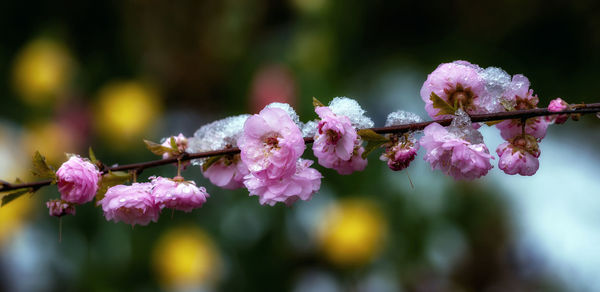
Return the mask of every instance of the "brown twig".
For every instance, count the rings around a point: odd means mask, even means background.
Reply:
[[[486,114],[471,115],[472,122],[486,122],[515,119],[526,119],[534,117],[562,114],[579,114],[600,113],[600,103],[592,103],[594,104],[580,105],[573,109],[559,112],[550,112],[547,108],[543,108]],[[135,170],[138,174],[145,169],[170,164],[189,160],[209,157],[230,154],[236,154],[240,152],[239,148],[235,147],[234,148],[196,153],[184,153],[177,157],[137,163],[102,168],[102,173],[106,173],[110,171],[118,171]],[[372,128],[373,131],[380,134],[399,133],[410,131],[422,130],[431,123],[438,123],[444,126],[450,125],[452,118],[440,120],[386,127]],[[45,180],[30,183],[12,184],[4,181],[0,181],[0,192],[14,190],[24,188],[31,188],[35,190],[47,185],[51,185],[52,180]],[[315,140],[311,137],[304,138],[306,143],[311,143]]]

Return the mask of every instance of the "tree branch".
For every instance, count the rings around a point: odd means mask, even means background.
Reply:
[[[526,119],[534,117],[563,114],[587,114],[600,112],[600,103],[592,103],[592,104],[572,106],[575,109],[556,112],[551,112],[546,108],[542,108],[527,110],[520,110],[487,114],[470,115],[473,123],[515,119]],[[134,170],[140,172],[145,169],[173,163],[177,163],[178,160],[183,161],[222,155],[232,154],[236,154],[240,152],[239,148],[236,147],[227,149],[197,153],[185,153],[177,157],[130,164],[102,168],[102,173],[104,174],[110,171],[119,171]],[[422,130],[431,123],[438,123],[444,126],[450,125],[452,118],[440,120],[386,127],[372,128],[373,131],[380,134],[399,133],[410,131]],[[12,184],[4,181],[0,181],[0,192],[9,191],[24,188],[31,188],[35,190],[47,185],[51,185],[51,180],[44,180],[35,182],[18,184]],[[304,138],[306,143],[311,143],[315,140],[311,137]]]

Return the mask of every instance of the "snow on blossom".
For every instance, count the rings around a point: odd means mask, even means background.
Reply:
[[[430,163],[432,169],[438,169],[458,180],[471,180],[486,175],[492,167],[489,159],[493,159],[484,143],[481,134],[476,130],[472,128],[470,119],[464,111],[459,110],[451,125],[447,128],[435,123],[428,125],[424,130],[424,135],[420,140],[420,145],[427,150],[424,160]]]
[[[350,98],[344,97],[335,97],[328,105],[329,109],[337,116],[344,116],[348,117],[354,128],[358,129],[371,128],[374,126],[374,122],[367,116],[365,111],[356,100]]]
[[[238,138],[242,135],[244,124],[250,115],[238,115],[216,121],[203,126],[195,132],[194,136],[189,139],[189,145],[188,152],[193,153],[218,150],[236,147]],[[243,187],[243,177],[250,172],[244,162],[240,158],[240,154],[232,154],[226,155],[211,164],[207,169],[203,170],[203,176],[209,179],[213,184],[226,189],[235,189]],[[192,161],[193,164],[203,167],[208,159],[197,159]]]
[[[310,160],[298,159],[296,163],[295,173],[288,177],[277,179],[262,179],[252,174],[247,175],[244,182],[250,193],[250,196],[258,196],[260,204],[267,204],[272,206],[279,202],[285,203],[288,206],[300,199],[305,201],[311,199],[313,194],[320,189],[322,175],[315,169],[309,167],[314,163]]]
[[[339,163],[340,160],[345,161],[350,160],[353,154],[356,140],[359,138],[355,129],[352,125],[348,117],[335,115],[328,107],[317,107],[315,110],[321,119],[317,126],[318,130],[312,148],[315,155],[318,159],[319,164],[328,168],[332,168]]]
[[[433,102],[430,98],[432,93],[437,95],[451,106],[459,107],[471,114],[485,112],[485,107],[482,103],[482,98],[488,94],[486,90],[486,82],[479,73],[482,69],[478,66],[465,61],[457,61],[450,63],[444,63],[439,65],[433,72],[429,74],[421,89],[420,94],[424,102],[426,103],[425,108],[430,117],[434,119],[440,119],[448,117],[447,115],[438,115],[439,109],[433,107]]]
[[[252,174],[261,179],[276,179],[290,176],[295,172],[297,159],[300,158],[306,147],[301,132],[299,128],[285,110],[278,108],[269,108],[267,107],[259,113],[249,117],[244,124],[243,133],[238,140],[238,145],[241,151],[241,160],[245,163]]]
[[[151,193],[152,191],[152,183],[134,183],[130,185],[117,185],[108,189],[103,199],[97,202],[102,206],[106,220],[117,222],[121,221],[127,224],[134,226],[135,224],[146,225],[151,221],[156,222],[159,216],[160,208],[155,202],[154,197]]]
[[[388,134],[387,137],[391,141],[385,144],[385,150],[380,157],[380,160],[385,161],[390,169],[395,171],[399,171],[407,168],[416,156],[419,148],[419,142],[414,137],[414,132],[408,132],[403,134]],[[385,125],[386,127],[414,123],[418,123],[423,121],[421,117],[414,113],[400,110],[388,114]]]
[[[154,177],[150,177],[152,185],[152,194],[154,197],[155,203],[161,208],[159,209],[168,208],[189,212],[194,209],[202,206],[206,201],[209,196],[204,187],[197,187],[194,181],[184,181],[183,178],[170,179],[162,177],[152,176]]]
[[[87,160],[73,154],[69,159],[69,160],[63,163],[56,173],[58,189],[61,195],[61,199],[69,203],[82,204],[89,202],[94,198],[98,188],[98,183],[101,177],[101,173],[96,166]]]

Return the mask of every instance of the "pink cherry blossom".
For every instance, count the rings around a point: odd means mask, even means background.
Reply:
[[[103,199],[97,202],[102,206],[106,220],[117,222],[121,221],[127,224],[134,226],[135,224],[146,225],[151,221],[156,222],[159,216],[160,208],[155,202],[154,196],[151,194],[152,188],[152,183],[134,183],[131,185],[120,185],[114,186],[108,189]]]
[[[498,165],[501,170],[510,175],[519,174],[525,176],[530,176],[536,173],[539,167],[539,162],[538,160],[540,153],[536,138],[530,135],[522,135],[500,145],[496,150],[496,152],[500,159]]]
[[[175,140],[175,142],[177,146],[177,150],[182,153],[186,151],[188,147],[188,141],[186,137],[181,133],[177,136],[172,136]],[[168,148],[171,148],[171,137],[169,137],[165,139],[165,140],[161,145]],[[171,158],[172,154],[168,152],[167,152],[163,154],[163,159]]]
[[[546,134],[548,126],[548,122],[545,118],[541,117],[536,117],[527,119],[525,124],[524,131],[525,134],[531,135],[538,139],[543,139]],[[520,119],[514,119],[512,120],[505,120],[495,125],[500,131],[500,133],[503,139],[508,140],[517,136],[523,134],[523,125]]]
[[[66,215],[75,215],[76,213],[75,207],[71,204],[62,200],[51,200],[47,202],[46,201],[46,205],[49,210],[49,215],[51,216],[60,217]]]
[[[493,158],[489,153],[487,147],[482,143],[472,143],[436,123],[432,123],[424,129],[424,134],[419,143],[425,148],[427,152],[424,159],[431,164],[432,169],[438,169],[458,180],[471,180],[486,175],[492,166],[489,160]],[[475,131],[469,124],[469,128],[473,131]]]
[[[481,68],[466,61],[457,61],[450,63],[444,63],[439,65],[428,77],[421,89],[420,93],[423,100],[426,104],[425,108],[430,117],[434,119],[441,119],[449,117],[448,115],[436,116],[440,110],[433,107],[433,103],[430,99],[432,93],[434,93],[442,99],[452,106],[460,106],[467,112],[472,114],[486,112],[485,107],[482,103],[482,98],[488,94],[485,87],[485,81],[479,74]]]
[[[337,171],[341,175],[348,175],[354,172],[359,171],[363,171],[366,167],[368,163],[367,159],[361,158],[364,151],[364,147],[358,145],[358,143],[354,145],[355,147],[351,157],[349,160],[339,160],[333,164],[331,168]],[[356,141],[359,142],[360,140]]]
[[[357,163],[367,165],[361,162],[365,159],[361,159],[354,158],[355,150],[360,141],[356,131],[348,117],[334,114],[328,107],[317,107],[315,110],[321,119],[317,126],[317,132],[313,146],[313,150],[315,155],[318,159],[319,164],[328,168],[334,168],[341,174],[351,174],[356,168],[361,170],[365,167],[356,166]]]
[[[419,143],[412,136],[407,134],[402,136],[399,138],[395,135],[391,136],[392,141],[388,147],[386,147],[385,152],[380,156],[380,160],[386,161],[389,168],[394,171],[399,171],[407,168],[416,156],[419,148]]]
[[[186,152],[186,151],[188,147],[188,140],[181,132],[180,134],[176,136],[172,136],[175,140],[177,146],[177,150],[181,153]],[[171,148],[171,137],[167,137],[161,145],[168,148]],[[163,159],[166,159],[174,157],[172,152],[165,152],[162,156]],[[190,165],[190,161],[183,161],[182,160],[181,165],[183,169],[188,168],[186,167]],[[177,163],[174,164],[177,165]]]
[[[517,110],[532,109],[536,108],[539,101],[539,98],[534,94],[532,89],[530,89],[530,82],[527,77],[521,74],[515,74],[512,78],[511,82],[508,87],[502,95],[502,98],[509,104]]]
[[[230,157],[223,157],[206,169],[203,173],[204,177],[208,178],[213,184],[225,189],[236,189],[244,186],[243,182],[245,177],[249,172],[248,168],[237,154]]]
[[[315,192],[319,190],[322,176],[318,171],[310,167],[313,162],[309,160],[299,159],[296,165],[295,173],[291,176],[279,179],[262,179],[251,174],[246,176],[244,183],[250,192],[251,197],[254,195],[259,197],[259,201],[262,205],[266,204],[273,206],[278,202],[282,202],[289,206],[297,200],[310,200]]]
[[[548,110],[551,112],[557,112],[566,110],[570,108],[569,104],[560,98],[556,98],[549,103]],[[565,114],[561,114],[563,115],[555,115],[549,116],[547,117],[547,121],[552,122],[552,121],[556,124],[561,124],[565,123],[568,119],[569,115]]]
[[[69,158],[69,160],[63,163],[56,173],[58,189],[61,195],[61,199],[69,203],[82,204],[89,202],[93,199],[98,189],[98,183],[101,177],[101,173],[94,164],[77,156],[74,155]]]
[[[154,197],[155,203],[161,208],[159,209],[168,208],[189,212],[196,208],[200,208],[206,201],[209,196],[204,187],[197,187],[194,181],[185,181],[180,177],[176,177],[174,180],[166,178],[153,176],[155,177],[150,177],[153,188],[152,189],[152,194]]]
[[[245,121],[243,134],[238,141],[238,145],[241,151],[241,158],[253,175],[261,179],[276,179],[289,176],[295,173],[297,160],[302,154],[306,148],[301,132],[299,128],[285,111],[279,108],[265,108],[261,112],[250,117]]]
[[[503,93],[503,99],[516,110],[536,109],[539,99],[533,92],[533,90],[529,89],[530,83],[527,77],[520,74],[513,75],[513,77],[508,89]],[[524,129],[524,133],[531,135],[539,139],[544,139],[547,130],[548,124],[546,119],[542,117],[536,117],[527,119],[524,128],[522,122],[520,119],[506,120],[499,123],[495,126],[501,131],[501,136],[506,140],[508,140],[522,134]]]

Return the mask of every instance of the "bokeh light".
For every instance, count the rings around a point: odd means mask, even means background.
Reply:
[[[161,235],[153,250],[153,266],[161,284],[164,288],[173,291],[188,291],[197,290],[204,286],[211,287],[220,277],[222,264],[219,252],[210,236],[202,230],[196,227],[180,227],[172,229]]]
[[[13,70],[13,79],[15,89],[22,98],[29,104],[38,105],[44,104],[56,98],[62,97],[63,92],[70,81],[73,73],[74,66],[74,62],[67,48],[62,44],[55,40],[42,38],[33,40],[23,48],[16,58]]]
[[[341,266],[345,266],[364,265],[373,259],[381,250],[386,230],[386,224],[379,209],[371,202],[365,199],[344,199],[325,209],[321,224],[318,229],[320,245],[326,257],[332,262]]]
[[[107,141],[116,142],[110,144],[117,148],[122,148],[126,146],[131,142],[150,132],[162,112],[162,106],[156,91],[148,85],[137,81],[116,81],[108,84],[101,89],[98,95],[98,100],[97,112],[95,116],[95,124]]]

